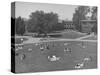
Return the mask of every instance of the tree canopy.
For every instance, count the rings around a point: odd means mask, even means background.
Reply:
[[[18,34],[23,35],[25,32],[25,24],[24,20],[20,17],[19,17],[15,19],[15,33]]]
[[[28,21],[28,25],[27,25],[29,33],[30,32],[36,32],[41,34],[42,33],[46,33],[44,34],[51,32],[53,28],[58,22],[58,15],[57,14],[52,12],[50,13],[45,13],[42,11],[38,11],[31,13],[30,17]]]
[[[86,19],[85,15],[87,14],[88,10],[89,7],[87,6],[80,6],[78,7],[77,7],[74,14],[73,15],[73,22],[75,26],[75,28],[79,31],[81,31],[81,25],[80,24],[81,20],[82,20]]]
[[[93,10],[92,15],[91,19],[92,18],[94,20],[96,20],[96,23],[92,29],[92,31],[96,33],[97,35],[97,7],[93,7],[92,10]]]
[[[85,20],[89,18],[92,20],[97,20],[97,7],[93,7],[85,6],[81,6],[77,7],[74,14],[73,15],[73,22],[75,25],[76,30],[80,31],[81,33],[81,23],[80,25],[81,21],[81,20]],[[96,29],[97,31],[97,26],[94,26],[94,28],[96,28],[92,30],[96,31],[94,30]],[[96,25],[97,25],[97,24],[96,23]]]

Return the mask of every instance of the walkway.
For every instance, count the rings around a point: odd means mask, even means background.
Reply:
[[[23,44],[25,44],[36,43],[41,42],[48,42],[61,41],[82,41],[86,42],[84,41],[89,42],[97,42],[97,40],[82,40],[83,38],[87,38],[95,35],[93,34],[90,35],[88,35],[75,39],[65,39],[53,38],[35,38],[28,36],[16,36],[16,38],[27,38],[28,40],[23,42]],[[46,39],[44,40],[40,41],[42,40],[40,39]]]
[[[55,39],[51,40],[47,39],[49,40],[40,41],[40,38],[34,38],[32,39],[27,40],[29,41],[24,41],[23,44],[35,43],[44,42],[49,42],[62,41],[77,41],[90,42],[95,42],[96,44],[97,40],[84,40],[72,39]]]
[[[94,36],[94,33],[90,33],[92,34],[81,37],[80,37],[75,40],[82,40],[82,39]]]

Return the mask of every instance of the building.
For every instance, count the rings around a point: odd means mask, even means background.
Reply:
[[[91,20],[87,19],[89,20],[81,20],[81,24],[82,32],[87,33],[91,33],[92,32],[92,28],[95,27],[93,26],[97,24],[97,21],[95,20]]]
[[[73,23],[73,21],[66,21],[66,23],[65,28],[68,29],[74,29],[75,27]]]

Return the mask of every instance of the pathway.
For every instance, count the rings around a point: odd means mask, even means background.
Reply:
[[[87,35],[82,37],[76,38],[76,40],[82,40],[82,39],[94,36],[94,33],[89,34],[91,35]]]
[[[16,38],[27,38],[28,40],[23,42],[23,44],[38,43],[39,42],[49,42],[60,41],[80,41],[93,42],[97,42],[97,40],[83,40],[83,38],[87,38],[95,35],[93,34],[89,35],[87,35],[79,38],[73,39],[65,39],[61,38],[63,39],[55,38],[35,38],[28,36],[16,36]],[[47,40],[43,40],[41,41],[41,39],[45,39]]]

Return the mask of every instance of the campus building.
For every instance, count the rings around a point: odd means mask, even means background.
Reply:
[[[73,21],[66,21],[66,26],[65,24],[66,29],[74,29],[75,27]]]
[[[96,20],[92,20],[88,19],[89,20],[81,20],[81,24],[82,32],[87,33],[91,33],[92,32],[92,28],[95,27],[93,26],[97,24],[97,21]]]

